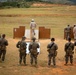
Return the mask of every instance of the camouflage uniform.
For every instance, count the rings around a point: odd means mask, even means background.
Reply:
[[[37,57],[38,55],[37,48],[39,48],[39,44],[36,42],[34,41],[30,43],[29,46],[29,48],[31,60],[30,64],[31,62],[31,66],[33,63],[33,58],[35,61],[35,65],[37,65]]]
[[[5,60],[6,50],[6,46],[8,46],[8,42],[5,38],[1,37],[3,38],[0,38],[0,58],[3,62]],[[4,34],[3,33],[3,35],[4,35]]]
[[[48,63],[49,67],[51,64],[51,59],[53,61],[53,65],[56,65],[55,56],[56,58],[57,52],[56,50],[58,49],[57,43],[56,45],[53,41],[49,44],[48,44],[47,48],[49,49],[47,50],[49,54],[48,55],[48,60],[49,58]]]
[[[70,39],[71,29],[70,25],[69,24],[65,29],[66,37],[66,41],[69,37]]]
[[[26,65],[26,45],[27,45],[25,41],[23,40],[22,40],[18,42],[16,46],[18,49],[19,47],[19,59],[20,57],[19,64],[21,64],[23,59],[24,64]]]
[[[64,48],[65,52],[65,66],[68,62],[70,56],[70,63],[73,64],[73,55],[74,51],[73,53],[74,48],[74,44],[73,43],[69,41],[69,42],[65,44],[65,50]]]

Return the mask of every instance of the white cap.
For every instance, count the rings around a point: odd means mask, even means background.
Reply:
[[[30,20],[33,22],[34,22],[34,19]]]

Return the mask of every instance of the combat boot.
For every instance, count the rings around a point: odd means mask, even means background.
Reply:
[[[21,61],[20,60],[18,65],[20,66],[21,65]]]
[[[48,67],[49,69],[51,64],[49,63],[48,63]]]
[[[69,64],[72,66],[73,66],[73,63]]]
[[[56,66],[56,64],[53,65]]]
[[[66,66],[67,66],[67,63],[63,64]]]

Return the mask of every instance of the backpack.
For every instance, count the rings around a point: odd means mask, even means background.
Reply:
[[[67,46],[66,55],[72,55],[73,53],[71,45],[71,43]]]
[[[20,52],[23,52],[21,53],[26,52],[26,44],[27,46],[26,42],[21,41],[20,44]]]
[[[37,43],[33,42],[31,45],[31,51],[30,49],[31,54],[36,55],[37,55]]]
[[[7,45],[8,45],[7,41],[3,39],[0,39],[0,50],[5,50]]]

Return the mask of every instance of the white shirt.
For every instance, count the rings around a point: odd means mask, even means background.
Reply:
[[[36,23],[35,22],[31,22],[30,24],[30,28],[33,29],[37,28],[36,27]]]
[[[73,33],[76,33],[76,25],[73,29]]]

